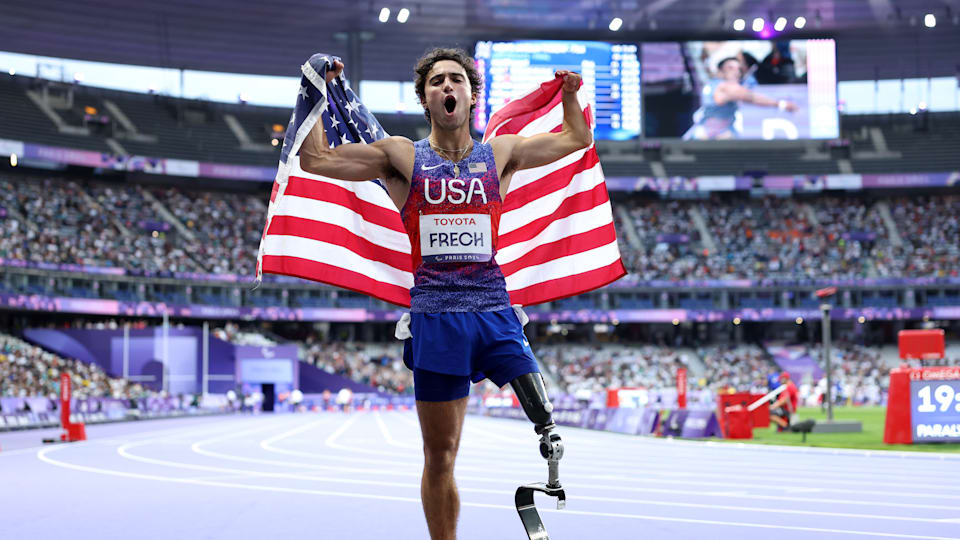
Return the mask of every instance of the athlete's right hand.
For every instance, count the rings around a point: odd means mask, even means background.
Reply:
[[[333,67],[326,72],[326,82],[329,83],[335,78],[339,76],[342,72],[344,68],[344,64],[338,60],[334,60]]]

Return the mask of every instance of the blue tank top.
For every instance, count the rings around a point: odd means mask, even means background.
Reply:
[[[728,120],[733,123],[738,107],[737,101],[730,101],[722,105],[716,105],[714,98],[714,91],[716,87],[724,81],[717,79],[713,79],[705,88],[703,94],[703,119],[714,118]]]
[[[401,217],[411,242],[414,273],[414,286],[411,290],[411,311],[428,313],[496,311],[510,306],[503,273],[496,261],[497,232],[501,210],[500,183],[491,146],[475,141],[470,155],[457,163],[444,159],[431,149],[428,139],[415,142],[414,170],[408,197],[401,211]]]

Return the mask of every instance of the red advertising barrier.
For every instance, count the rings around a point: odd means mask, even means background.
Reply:
[[[717,395],[717,415],[721,428],[726,438],[728,433],[726,416],[728,407],[741,406],[745,408],[764,396],[763,394],[754,394],[747,392],[740,392],[738,393],[722,393]],[[764,427],[769,427],[770,423],[770,412],[769,401],[753,411],[752,413],[747,413],[751,421],[753,428]]]
[[[68,373],[61,373],[61,383],[60,400],[62,433],[59,439],[64,442],[73,442],[86,440],[85,428],[85,424],[81,422],[76,423],[70,422],[71,381]]]
[[[923,330],[902,330],[898,332],[898,346],[901,359],[917,359],[921,360],[928,359],[937,359],[944,358],[945,354],[945,338],[943,329],[925,329]]]
[[[677,369],[677,380],[676,378],[677,392],[678,408],[682,409],[686,408],[687,400],[687,369],[682,367]]]

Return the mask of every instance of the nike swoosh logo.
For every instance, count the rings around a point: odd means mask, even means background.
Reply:
[[[430,166],[423,165],[421,166],[421,170],[427,171],[425,170],[431,170],[442,166],[444,164],[436,164],[438,165]]]

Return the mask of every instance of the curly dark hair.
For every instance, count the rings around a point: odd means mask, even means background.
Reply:
[[[427,76],[436,62],[446,60],[453,60],[462,66],[466,73],[471,86],[471,92],[475,97],[482,88],[483,84],[482,78],[476,68],[475,61],[467,52],[459,48],[434,48],[421,57],[417,62],[415,68],[415,90],[421,103],[425,102],[425,86]],[[424,107],[425,118],[430,122],[430,111]],[[470,110],[470,117],[474,115],[475,103]]]

